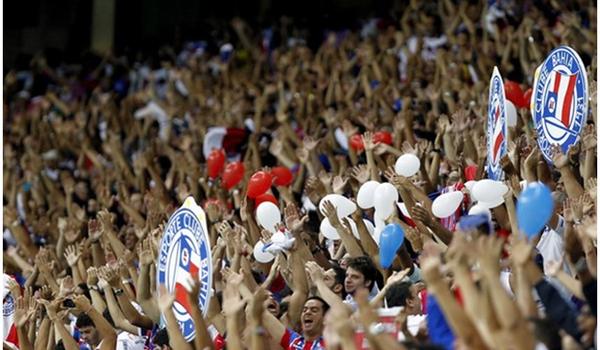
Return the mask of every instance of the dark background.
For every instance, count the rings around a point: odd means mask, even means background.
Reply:
[[[229,20],[237,15],[250,23],[255,30],[277,23],[282,15],[292,18],[294,25],[308,29],[310,41],[320,40],[324,29],[357,28],[361,19],[373,16],[393,18],[395,9],[402,1],[384,0],[303,0],[299,1],[253,0],[115,0],[115,11],[114,50],[118,53],[124,50],[143,53],[152,51],[165,44],[177,47],[186,40],[199,40],[226,36],[230,29]],[[34,53],[45,52],[51,66],[54,61],[76,62],[84,51],[90,47],[93,0],[16,0],[4,2],[4,68],[25,68]]]

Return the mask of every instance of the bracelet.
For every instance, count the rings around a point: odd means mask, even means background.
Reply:
[[[436,153],[441,154],[442,153],[441,149],[434,148],[432,151]]]
[[[123,294],[123,289],[119,288],[115,288],[114,290],[113,288],[113,291],[115,295],[115,296],[119,296]]]
[[[96,291],[99,291],[99,289],[97,285],[91,285],[87,287],[89,288],[88,289]]]

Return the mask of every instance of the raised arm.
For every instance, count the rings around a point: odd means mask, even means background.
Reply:
[[[73,298],[73,300],[76,305],[81,311],[89,316],[92,320],[100,335],[103,340],[100,350],[111,350],[115,349],[116,345],[117,335],[113,328],[100,312],[93,307],[90,303],[88,299],[83,295],[78,295]]]

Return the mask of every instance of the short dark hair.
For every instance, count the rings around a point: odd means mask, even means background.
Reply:
[[[76,323],[76,327],[78,328],[89,327],[95,327],[95,325],[92,319],[86,314],[81,314],[81,315],[77,317]]]
[[[370,257],[366,256],[360,256],[358,257],[353,257],[348,259],[348,267],[358,271],[364,275],[365,281],[371,281],[372,283],[370,289],[377,280],[377,269],[374,263]]]
[[[166,328],[162,328],[157,332],[153,338],[153,345],[161,347],[166,345],[169,346],[169,336]]]
[[[406,306],[407,299],[411,297],[410,287],[411,287],[413,283],[405,281],[406,282],[397,282],[391,285],[385,295],[385,298],[387,302],[387,306],[390,307]]]
[[[346,274],[346,271],[338,265],[332,265],[332,269],[334,270],[335,274],[335,283],[337,284],[341,284],[343,287],[344,283]]]
[[[318,296],[312,296],[306,299],[304,304],[305,304],[309,301],[314,300],[321,302],[324,314],[328,311],[330,307],[328,303],[325,300]]]

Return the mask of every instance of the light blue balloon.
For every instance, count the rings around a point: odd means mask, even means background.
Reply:
[[[379,243],[379,253],[380,263],[383,268],[386,269],[390,267],[393,261],[397,251],[403,243],[404,239],[404,234],[403,230],[401,226],[397,224],[388,224],[381,233]]]
[[[519,229],[530,239],[539,233],[550,219],[554,208],[554,204],[550,189],[544,183],[538,182],[526,185],[528,186],[521,192],[517,202],[516,211]]]

